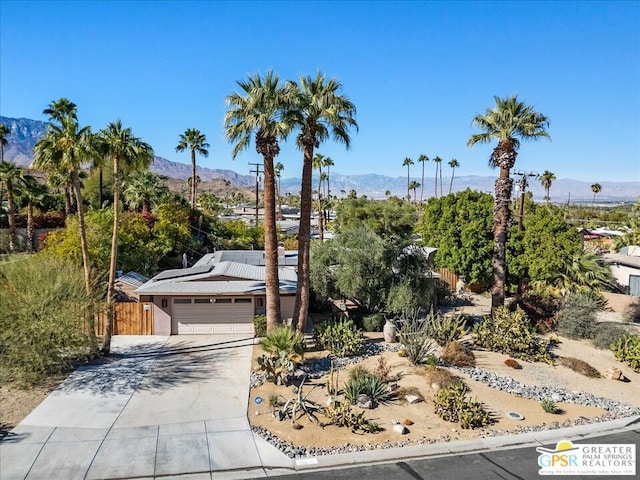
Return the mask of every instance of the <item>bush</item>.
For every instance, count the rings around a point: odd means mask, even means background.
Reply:
[[[266,315],[262,314],[260,315],[255,315],[253,319],[254,331],[256,337],[265,337],[267,328],[267,319]]]
[[[407,357],[412,364],[417,365],[423,363],[430,354],[435,351],[437,344],[430,336],[425,324],[416,319],[405,321],[400,330],[398,335]]]
[[[333,402],[324,409],[324,414],[328,419],[330,423],[340,427],[348,427],[353,432],[361,431],[367,433],[374,433],[380,430],[380,427],[374,422],[367,420],[364,415],[364,412],[354,412],[349,404],[337,402]]]
[[[441,388],[458,383],[463,383],[461,379],[453,374],[448,370],[443,368],[435,367],[426,367],[424,371],[425,378],[427,383],[431,386],[435,385],[439,388]]]
[[[511,368],[516,369],[522,369],[522,366],[516,360],[509,358],[504,361],[504,363],[505,365]]]
[[[430,336],[432,338],[441,346],[445,346],[451,342],[459,339],[467,333],[464,316],[460,314],[456,316],[443,316],[438,313],[434,314],[433,311],[424,319],[425,328]]]
[[[553,319],[557,309],[555,299],[549,295],[530,293],[526,293],[518,298],[509,306],[512,311],[516,306],[520,307],[535,326],[538,332],[542,334],[547,333],[555,328]]]
[[[328,350],[333,354],[339,357],[345,357],[358,355],[362,352],[364,339],[361,331],[358,330],[352,320],[348,319],[342,319],[336,322],[321,322],[315,326],[313,336],[317,346],[322,349]]]
[[[635,372],[640,372],[640,336],[625,334],[614,343],[611,348],[615,355],[616,359],[628,363]]]
[[[383,328],[386,320],[385,319],[384,314],[380,313],[377,313],[369,315],[363,317],[362,322],[364,330],[368,332],[379,332],[383,331]]]
[[[446,363],[459,367],[466,367],[475,366],[475,357],[472,351],[462,343],[454,341],[447,344],[442,351],[441,358]]]
[[[591,378],[600,378],[600,372],[586,362],[582,360],[572,357],[561,357],[557,360],[559,364],[567,367],[578,373]]]
[[[625,311],[624,316],[625,321],[632,323],[640,323],[640,302],[636,301],[629,305]]]
[[[0,383],[15,381],[18,385],[26,386],[38,383],[47,375],[60,373],[72,367],[76,362],[88,359],[97,352],[96,340],[89,327],[90,312],[95,311],[95,299],[87,293],[82,269],[58,259],[36,256],[0,265],[0,361]]]
[[[487,317],[481,322],[474,326],[473,339],[476,344],[484,348],[528,361],[542,361],[552,364],[551,359],[547,351],[547,344],[541,341],[535,334],[535,329],[531,324],[524,311],[519,308],[512,312],[504,307],[499,307],[492,317]]]
[[[305,340],[303,335],[295,331],[291,328],[285,325],[282,325],[275,328],[259,342],[265,352],[272,354],[277,355],[281,352],[290,353],[295,353],[301,356],[304,352],[305,346]]]
[[[461,428],[466,429],[478,428],[486,425],[490,423],[491,419],[490,413],[485,410],[482,403],[477,401],[472,401],[465,399],[465,395],[468,389],[463,383],[457,383],[452,385],[442,388],[436,393],[434,400],[436,414],[446,421],[460,423]]]
[[[597,349],[609,350],[614,343],[615,343],[627,333],[626,329],[619,324],[608,322],[601,322],[596,327],[595,334],[592,340],[592,342]]]
[[[279,385],[287,385],[291,375],[302,361],[304,350],[304,336],[286,325],[281,325],[274,329],[263,338],[260,342],[263,349],[268,354],[260,356],[257,360],[260,370],[265,371],[268,379]]]
[[[552,399],[546,399],[541,402],[541,404],[542,408],[545,412],[553,414],[557,414],[561,412],[561,410],[560,410]]]
[[[575,294],[569,294],[560,301],[560,307],[556,315],[555,319],[559,333],[562,335],[572,339],[591,339],[595,335],[597,322],[596,313],[599,308],[598,302],[592,296]]]

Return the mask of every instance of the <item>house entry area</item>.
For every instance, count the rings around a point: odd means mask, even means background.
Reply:
[[[253,324],[254,308],[252,297],[179,297],[172,300],[172,333],[183,334],[223,334],[227,333],[254,334]]]

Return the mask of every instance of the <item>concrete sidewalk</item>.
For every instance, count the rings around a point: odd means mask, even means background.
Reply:
[[[27,479],[67,480],[84,479],[176,478],[194,480],[257,478],[321,469],[404,460],[414,458],[476,453],[495,449],[553,445],[562,438],[577,440],[606,433],[637,428],[640,416],[578,427],[491,438],[306,458],[291,459],[251,431],[246,414],[253,338],[210,336],[138,337],[114,336],[113,355],[103,363],[81,367],[51,394],[0,443],[0,480]]]

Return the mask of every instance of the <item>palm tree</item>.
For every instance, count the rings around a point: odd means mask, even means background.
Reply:
[[[29,253],[33,253],[34,238],[35,228],[34,230],[33,209],[34,205],[39,204],[44,198],[48,191],[45,185],[40,184],[32,175],[25,175],[23,187],[21,193],[22,198],[27,198],[27,249]]]
[[[284,165],[280,162],[277,162],[274,166],[274,174],[277,179],[275,186],[276,186],[276,195],[278,206],[278,220],[283,220],[282,204],[281,183],[281,173],[284,169]]]
[[[101,351],[104,355],[109,355],[113,328],[113,315],[115,292],[116,269],[118,254],[120,195],[121,186],[120,181],[120,175],[122,171],[131,171],[141,168],[147,168],[153,160],[153,150],[150,145],[134,136],[130,128],[124,128],[120,120],[110,123],[98,133],[100,152],[112,159],[113,165],[113,225],[108,286],[107,293],[108,311],[107,318]]]
[[[10,135],[11,131],[10,129],[7,125],[3,124],[0,124],[0,162],[4,161],[4,148],[8,143],[8,138],[6,138]]]
[[[355,105],[344,95],[340,93],[342,86],[335,78],[328,79],[318,71],[315,77],[307,76],[300,77],[299,84],[288,82],[288,91],[290,100],[289,113],[293,125],[300,130],[297,140],[297,145],[303,152],[303,166],[300,205],[300,223],[298,239],[298,275],[296,297],[294,309],[294,319],[300,332],[305,331],[310,295],[309,287],[310,225],[310,219],[312,203],[312,161],[315,149],[330,136],[335,140],[345,145],[348,150],[351,144],[349,133],[351,126],[357,130]]]
[[[429,159],[427,155],[423,154],[422,154],[418,157],[418,161],[422,163],[421,187],[421,204],[423,200],[424,187],[424,183],[425,163],[430,160]]]
[[[601,190],[602,188],[600,184],[598,183],[594,183],[596,184],[591,185],[591,189],[593,193],[592,202],[591,206],[593,207],[595,199],[596,194],[598,194]]]
[[[513,181],[510,177],[510,169],[514,166],[520,141],[519,139],[530,140],[549,137],[547,130],[550,121],[545,116],[538,112],[534,111],[533,107],[518,101],[517,96],[509,97],[502,99],[494,95],[496,106],[492,109],[487,109],[484,115],[477,114],[471,123],[480,128],[483,132],[472,136],[466,144],[471,147],[478,143],[487,143],[497,139],[498,145],[494,148],[489,162],[491,166],[500,167],[500,175],[495,184],[494,215],[493,221],[494,231],[493,278],[492,297],[492,313],[497,308],[504,305],[504,291],[507,272],[506,263],[506,253],[507,231],[510,219],[510,213],[509,209],[513,185]]]
[[[324,155],[317,152],[313,158],[313,168],[318,169],[318,184],[316,194],[317,192],[318,223],[319,237],[321,242],[325,241],[324,240],[324,228],[322,212],[322,184],[325,178],[322,171],[322,168],[324,164]]]
[[[550,198],[549,192],[553,181],[557,179],[554,174],[550,170],[545,170],[543,174],[540,177],[541,184],[545,190],[545,200],[548,205]]]
[[[411,181],[409,186],[411,191],[412,189],[414,193],[414,203],[416,203],[416,191],[418,187],[420,187],[421,184],[418,182],[414,180],[412,181]]]
[[[45,109],[43,113],[48,114],[51,122],[58,122],[49,124],[47,132],[43,138],[37,142],[34,148],[35,158],[33,166],[54,173],[54,175],[62,175],[65,180],[65,184],[70,181],[76,196],[77,211],[86,290],[90,295],[92,285],[83,203],[79,173],[83,164],[92,160],[96,156],[95,143],[89,126],[80,128],[78,123],[76,105],[64,98],[51,103],[48,109]],[[90,326],[90,334],[93,335],[93,330]]]
[[[196,129],[188,129],[182,134],[180,134],[180,139],[176,149],[177,152],[181,152],[188,149],[191,151],[191,162],[192,170],[191,181],[190,201],[192,210],[195,210],[196,206],[197,191],[196,172],[196,153],[208,158],[208,151],[209,145],[206,141],[206,136]]]
[[[16,247],[16,225],[15,196],[16,190],[19,190],[24,181],[24,173],[22,169],[12,162],[8,162],[3,160],[0,164],[0,182],[6,186],[7,193],[8,209],[9,239],[9,250],[12,254]]]
[[[436,199],[438,196],[438,173],[441,168],[441,164],[442,160],[439,156],[437,156],[433,158],[433,160],[436,166],[436,170],[434,178],[435,188],[435,193]],[[442,187],[441,189],[441,194],[442,192]]]
[[[410,165],[413,165],[414,163],[412,159],[408,157],[407,156],[404,160],[402,165],[407,167],[407,198],[409,201],[411,197],[410,194]]]
[[[143,215],[151,212],[151,207],[155,202],[169,191],[164,182],[159,175],[147,170],[139,170],[130,174],[124,182],[123,196],[126,203],[131,207],[135,209],[141,207]]]
[[[449,194],[451,194],[455,171],[455,168],[457,168],[460,166],[458,161],[455,159],[451,159],[448,163],[452,170],[452,172],[449,190]]]
[[[264,77],[256,74],[243,81],[236,81],[242,93],[234,93],[226,97],[228,107],[224,121],[226,139],[235,143],[232,153],[233,158],[250,145],[251,135],[255,134],[256,151],[263,157],[264,169],[264,213],[266,309],[267,318],[267,332],[272,331],[281,321],[280,296],[278,268],[278,245],[275,218],[275,180],[274,159],[280,151],[279,140],[285,139],[291,130],[291,124],[285,120],[283,113],[286,102],[286,89],[279,84],[279,76],[269,70]]]
[[[335,165],[333,160],[329,157],[326,157],[323,162],[323,166],[327,167],[326,176],[326,186],[327,184],[326,193],[326,205],[328,210],[332,209],[331,208],[331,204],[330,181],[330,168]],[[328,211],[325,215],[325,224],[329,219]]]

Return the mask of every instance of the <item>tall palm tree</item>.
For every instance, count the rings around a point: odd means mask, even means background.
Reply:
[[[541,138],[549,138],[548,128],[549,119],[529,106],[517,100],[517,95],[502,99],[494,95],[496,106],[492,109],[487,109],[484,115],[478,114],[472,119],[472,124],[484,131],[471,137],[466,144],[471,147],[479,143],[488,143],[494,140],[498,140],[498,145],[494,148],[489,162],[491,166],[500,167],[500,175],[495,184],[494,216],[493,220],[494,235],[493,276],[492,299],[492,313],[497,308],[504,305],[504,292],[507,273],[506,256],[507,229],[510,221],[510,213],[509,209],[513,185],[513,181],[510,177],[510,170],[514,166],[521,139],[526,140],[535,140]]]
[[[550,170],[545,170],[543,174],[540,176],[540,180],[541,184],[545,190],[545,200],[548,205],[550,200],[550,196],[549,192],[553,181],[557,179],[554,174]]]
[[[457,168],[460,166],[458,161],[455,159],[451,159],[448,163],[452,170],[452,173],[450,182],[449,191],[448,193],[451,194],[455,171],[455,168]]]
[[[123,196],[126,203],[131,207],[136,209],[141,207],[143,215],[151,212],[151,208],[162,196],[166,194],[169,190],[160,176],[148,170],[139,170],[132,173],[128,176],[123,184]]]
[[[99,148],[103,155],[111,157],[113,164],[113,225],[107,297],[108,307],[108,312],[101,352],[105,355],[109,354],[113,329],[113,315],[115,292],[116,269],[118,254],[120,195],[121,188],[120,175],[123,171],[132,171],[142,168],[147,168],[153,160],[153,150],[150,145],[134,136],[131,129],[123,127],[121,121],[117,120],[108,124],[106,128],[100,131],[98,135]]]
[[[11,131],[10,129],[7,125],[3,124],[0,124],[0,162],[4,161],[4,148],[8,143],[8,138],[6,138],[10,135]]]
[[[433,158],[433,160],[436,166],[435,177],[434,175],[435,194],[436,199],[438,196],[438,173],[441,168],[441,164],[442,160],[439,156],[437,156]],[[441,191],[442,193],[442,189],[441,187]]]
[[[324,164],[324,154],[316,153],[313,158],[313,168],[316,168],[318,171],[317,199],[318,225],[319,237],[321,242],[325,241],[324,240],[324,228],[322,212],[322,184],[326,177],[323,174],[322,168]]]
[[[274,166],[274,174],[277,180],[275,184],[276,188],[276,195],[278,206],[278,220],[283,220],[282,202],[281,183],[281,173],[284,169],[282,162],[277,162]]]
[[[405,157],[405,158],[402,165],[407,167],[407,198],[409,201],[411,197],[410,194],[410,166],[414,164],[413,160],[409,157]]]
[[[414,180],[412,181],[411,181],[409,186],[411,191],[412,189],[414,193],[414,203],[416,203],[416,191],[418,187],[420,187],[421,184],[418,182]]]
[[[593,193],[592,201],[591,206],[593,207],[595,199],[596,194],[600,193],[600,192],[602,188],[600,184],[598,183],[593,183],[595,184],[591,185],[591,189]]]
[[[97,153],[90,127],[80,128],[78,123],[76,105],[64,98],[51,103],[48,109],[45,109],[43,113],[48,114],[52,123],[49,123],[47,132],[43,138],[37,142],[34,148],[35,158],[33,166],[61,176],[65,179],[69,179],[76,196],[77,212],[86,291],[90,295],[92,281],[91,274],[82,194],[80,180],[80,171],[83,164],[91,161]],[[89,334],[93,334],[92,326]]]
[[[181,152],[188,149],[191,151],[191,165],[192,167],[190,199],[192,210],[195,210],[196,206],[197,193],[196,170],[196,153],[208,158],[209,153],[208,151],[209,145],[206,141],[206,136],[196,129],[188,129],[182,134],[180,134],[180,139],[176,149],[177,152]]]
[[[348,150],[351,144],[349,132],[350,128],[358,129],[355,118],[356,110],[355,106],[342,92],[342,84],[334,78],[327,79],[324,74],[317,72],[315,77],[303,76],[299,78],[299,85],[290,81],[287,85],[290,104],[288,113],[292,123],[300,132],[297,138],[297,145],[303,152],[303,166],[300,205],[300,225],[298,239],[298,276],[294,314],[294,319],[300,332],[305,331],[310,295],[309,287],[310,221],[312,202],[312,160],[314,156],[314,149],[331,136],[334,140],[344,144]]]
[[[225,135],[228,141],[235,143],[232,153],[233,158],[250,145],[252,133],[255,137],[256,151],[263,157],[264,169],[264,213],[265,261],[267,332],[272,331],[281,321],[280,294],[278,268],[278,245],[275,218],[275,181],[274,158],[280,153],[279,140],[285,139],[291,130],[291,124],[285,120],[283,113],[286,103],[286,89],[280,85],[278,75],[269,70],[264,77],[257,74],[249,76],[247,80],[236,81],[241,90],[226,97],[228,109],[224,117]]]
[[[33,215],[33,209],[35,205],[40,204],[48,192],[47,186],[40,184],[32,175],[24,175],[24,184],[21,193],[21,197],[27,199],[27,249],[29,253],[33,253],[34,240],[35,234]]]
[[[0,164],[0,183],[4,184],[7,192],[9,235],[9,251],[14,252],[16,245],[16,219],[15,194],[17,189],[19,191],[24,182],[24,173],[22,169],[12,162],[8,162],[3,160]]]
[[[424,183],[425,163],[430,160],[429,159],[427,155],[423,154],[421,154],[418,158],[418,162],[422,163],[421,187],[421,193],[420,202],[422,203],[423,199],[424,187]]]
[[[326,186],[327,184],[325,199],[326,197],[326,206],[329,211],[331,208],[331,202],[330,179],[330,168],[335,165],[333,160],[329,157],[326,157],[323,162],[323,166],[327,167],[326,176]],[[328,211],[325,214],[325,226],[328,221],[329,219]]]

